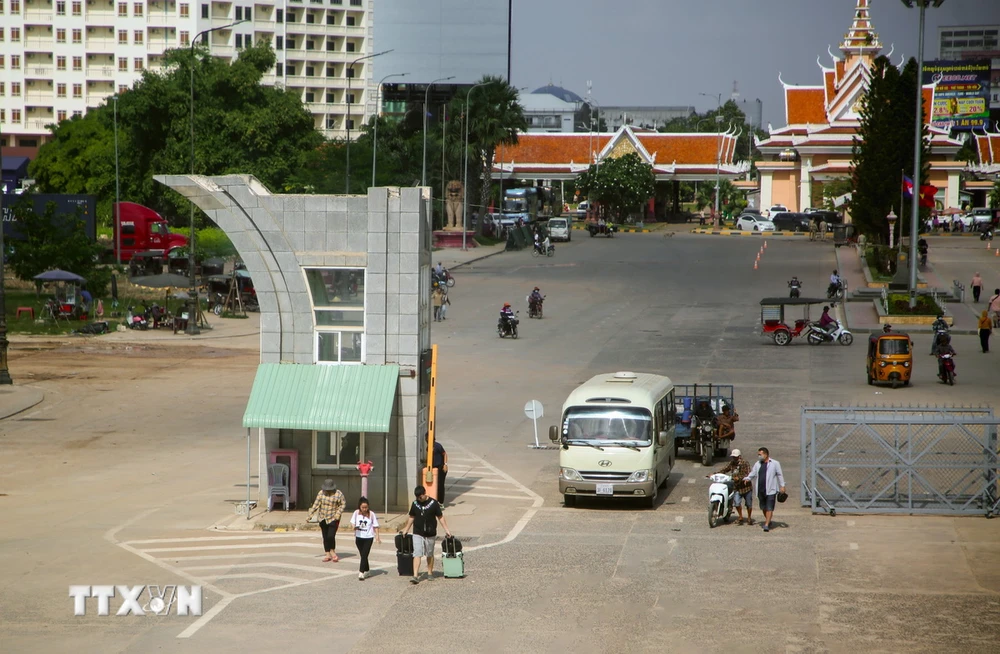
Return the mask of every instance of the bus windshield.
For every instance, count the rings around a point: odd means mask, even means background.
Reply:
[[[564,421],[563,432],[567,443],[621,443],[631,446],[648,445],[652,443],[652,418],[647,410],[632,408],[604,407],[573,407],[567,411]]]
[[[522,199],[514,199],[508,198],[504,200],[504,209],[505,213],[522,213],[526,211],[525,206],[525,201]]]

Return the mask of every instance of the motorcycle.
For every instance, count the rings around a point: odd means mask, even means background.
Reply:
[[[949,353],[946,353],[938,355],[939,363],[939,377],[943,383],[950,385],[954,385],[955,373],[955,367],[953,355]]]
[[[793,277],[791,281],[788,282],[789,292],[789,298],[796,298],[800,297],[800,293],[802,285],[800,281],[797,278]]]
[[[845,284],[842,280],[836,284],[832,283],[828,286],[827,295],[827,299],[834,300],[843,300],[845,293]]]
[[[919,262],[920,267],[926,267],[927,263],[928,255],[928,250],[925,246],[919,249],[919,256],[920,254]]]
[[[992,241],[994,236],[993,231],[993,227],[992,226],[985,228],[982,232],[980,236],[980,241]]]
[[[813,345],[817,345],[826,342],[838,342],[846,347],[853,343],[853,334],[843,326],[840,321],[835,321],[837,328],[828,331],[820,327],[815,323],[810,324],[810,330],[807,337],[808,342]]]
[[[709,489],[709,509],[708,518],[710,528],[714,528],[720,521],[727,522],[732,514],[735,492],[731,475],[716,473],[709,476],[711,483]]]
[[[432,280],[444,285],[450,288],[454,287],[456,282],[454,278],[446,268],[441,274],[432,271]]]
[[[149,328],[149,323],[144,313],[133,313],[134,307],[129,306],[127,310],[126,319],[126,326],[131,329],[146,330]]]
[[[555,249],[554,244],[549,243],[547,250],[543,244],[535,244],[532,251],[533,256],[542,256],[544,255],[550,257],[554,256]]]
[[[536,318],[541,319],[543,316],[543,302],[545,298],[543,295],[541,299],[534,301],[529,296],[528,301],[528,305],[529,309],[528,314],[529,319],[532,318]]]
[[[518,335],[517,328],[519,321],[516,317],[508,317],[504,316],[499,319],[497,325],[497,332],[499,337],[502,338],[509,336],[514,339],[517,339]],[[519,315],[519,312],[515,312],[515,316]]]

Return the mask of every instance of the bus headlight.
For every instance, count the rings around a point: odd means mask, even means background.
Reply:
[[[646,482],[649,478],[650,470],[638,470],[633,472],[626,481],[626,483],[639,483]]]
[[[571,468],[561,467],[560,470],[560,475],[564,480],[571,481],[583,481],[582,477],[577,470]]]

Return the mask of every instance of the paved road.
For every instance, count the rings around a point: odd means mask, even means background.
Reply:
[[[757,271],[752,270],[760,240],[640,234],[560,244],[553,259],[511,252],[460,268],[448,320],[434,326],[441,354],[438,420],[442,439],[454,458],[450,520],[456,534],[475,524],[465,581],[437,579],[412,587],[393,573],[391,551],[381,547],[374,558],[386,573],[359,584],[350,557],[335,566],[319,562],[314,535],[251,534],[234,541],[202,530],[223,498],[239,493],[241,436],[237,427],[253,371],[253,357],[232,355],[161,362],[143,377],[121,370],[139,397],[158,398],[156,379],[181,392],[165,369],[179,365],[195,371],[190,432],[178,431],[177,409],[159,399],[135,404],[136,420],[117,419],[97,387],[35,419],[59,418],[53,453],[38,460],[44,470],[60,457],[73,467],[43,486],[33,482],[33,470],[8,459],[3,470],[21,497],[5,504],[17,528],[0,536],[0,598],[9,611],[0,630],[13,650],[79,651],[81,625],[93,651],[270,651],[289,645],[333,651],[422,651],[431,646],[461,651],[840,651],[850,650],[991,651],[1000,614],[1000,522],[980,519],[814,516],[790,502],[779,509],[775,531],[728,525],[709,531],[705,517],[706,469],[682,456],[655,511],[624,503],[564,509],[556,487],[557,451],[529,449],[534,434],[521,409],[527,400],[539,399],[547,409],[539,430],[543,439],[568,391],[594,373],[623,369],[664,372],[678,382],[735,383],[741,419],[736,445],[748,451],[765,444],[783,464],[791,487],[798,483],[798,409],[803,403],[992,402],[994,368],[973,355],[974,337],[958,338],[960,384],[950,389],[934,383],[931,363],[918,360],[914,385],[898,392],[870,388],[864,383],[862,346],[776,347],[752,334],[763,295],[783,295],[792,274],[805,281],[805,293],[822,293],[835,260],[828,244],[770,240]],[[196,579],[208,582],[205,619],[71,617],[68,583],[98,583],[110,577],[127,582]],[[15,454],[39,451],[34,444],[53,425],[21,421],[1,438]],[[494,332],[498,309],[505,299],[522,311],[521,339],[501,341]],[[527,320],[524,296],[537,283],[547,296],[545,320]],[[86,488],[87,503],[72,503],[69,516],[54,516],[51,507]],[[99,449],[109,435],[84,442],[104,430],[129,449]],[[97,464],[120,456],[120,465],[104,473]],[[98,377],[98,362],[80,369]],[[149,484],[134,485],[141,470]],[[151,464],[141,466],[133,447]]]

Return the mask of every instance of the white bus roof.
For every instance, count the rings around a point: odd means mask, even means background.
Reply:
[[[653,374],[624,372],[598,374],[584,383],[570,393],[563,406],[564,413],[571,406],[595,405],[652,407],[657,399],[672,387],[672,381],[667,377]]]

